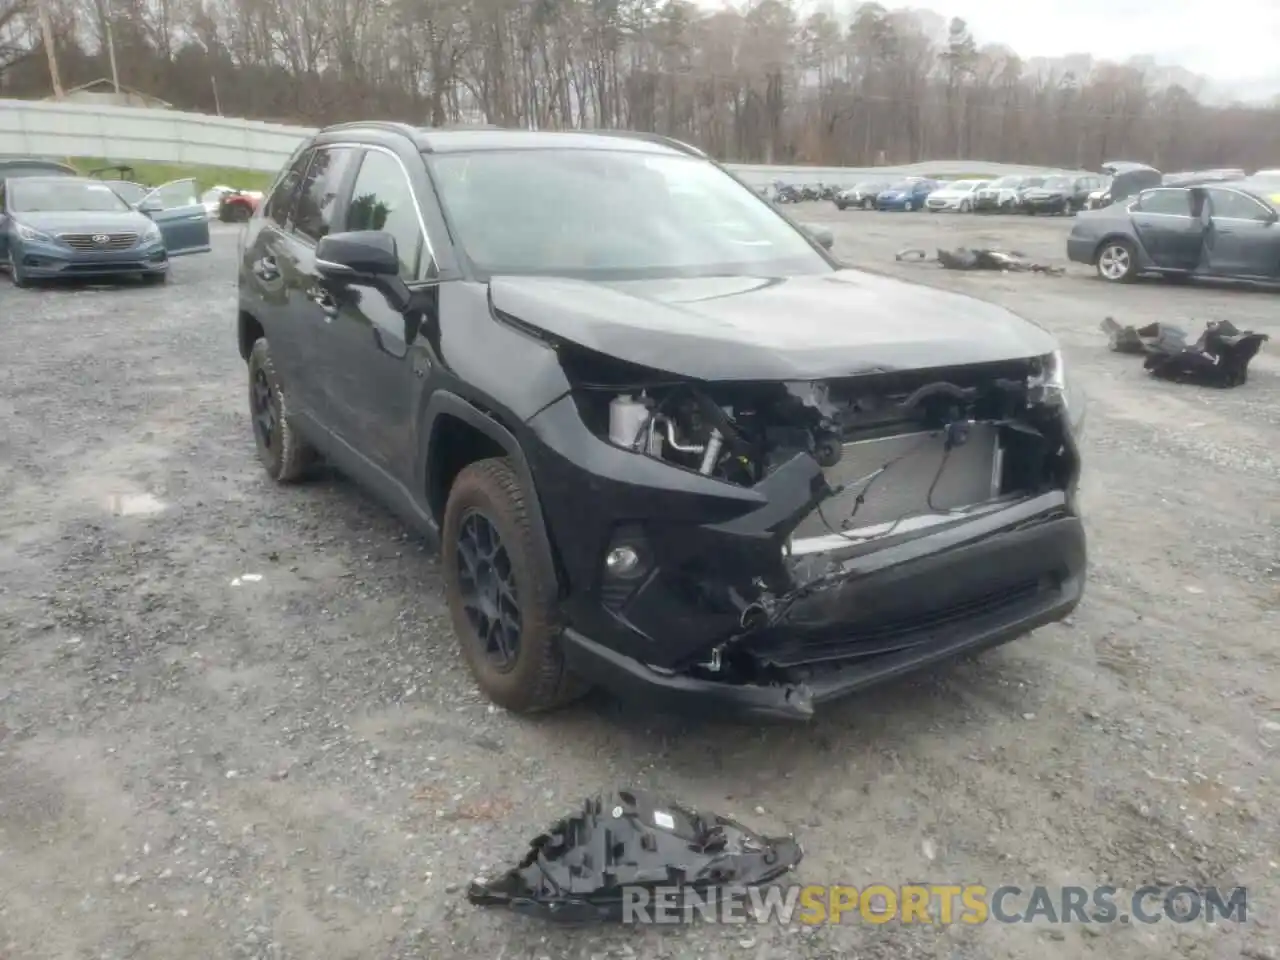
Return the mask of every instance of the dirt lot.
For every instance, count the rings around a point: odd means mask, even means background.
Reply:
[[[454,650],[435,561],[390,517],[337,477],[289,491],[271,486],[253,458],[243,368],[234,346],[234,234],[218,229],[214,254],[180,262],[168,289],[0,291],[0,956],[7,958],[467,958],[738,957],[983,958],[1276,957],[1280,843],[1280,341],[1265,347],[1244,389],[1216,392],[1149,381],[1136,360],[1110,354],[1096,326],[1107,313],[1126,323],[1220,318],[1280,335],[1277,293],[1150,284],[1114,289],[1077,267],[1064,277],[956,274],[892,261],[900,247],[998,243],[1061,262],[1067,221],[838,212],[818,205],[800,216],[834,224],[842,257],[1000,302],[1053,329],[1089,398],[1085,486],[1092,554],[1091,587],[1075,618],[1001,649],[838,706],[810,726],[752,729],[695,725],[625,709],[601,696],[541,721],[517,720],[480,702]],[[952,882],[1139,885],[1180,881],[1250,886],[1247,924],[937,927],[852,924],[836,928],[740,927],[562,931],[465,904],[460,889],[478,871],[520,853],[527,838],[590,791],[628,783],[664,790],[769,829],[795,831],[808,851],[798,878],[809,883]]]

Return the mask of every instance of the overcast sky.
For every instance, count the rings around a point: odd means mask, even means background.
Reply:
[[[979,41],[1005,43],[1024,56],[1060,56],[1072,53],[1089,53],[1100,59],[1124,60],[1131,56],[1150,54],[1166,65],[1176,65],[1224,82],[1257,81],[1270,76],[1280,94],[1280,0],[1169,0],[1161,5],[1144,0],[1059,0],[1029,4],[1024,0],[940,0],[917,5],[932,9],[944,17],[963,16]]]

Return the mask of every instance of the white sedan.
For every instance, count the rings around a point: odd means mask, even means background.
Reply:
[[[972,179],[953,181],[928,195],[925,203],[926,209],[932,213],[941,211],[972,212],[973,202],[975,192],[986,185],[989,181]]]

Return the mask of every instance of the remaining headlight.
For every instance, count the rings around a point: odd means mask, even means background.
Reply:
[[[162,235],[159,227],[153,222],[144,230],[141,239],[142,243],[149,243],[161,240]]]
[[[1074,435],[1079,439],[1084,429],[1086,399],[1083,393],[1067,375],[1063,356],[1061,350],[1056,350],[1045,358],[1042,383],[1047,398],[1057,397],[1065,411]]]
[[[52,237],[38,230],[22,224],[17,224],[17,231],[20,238],[27,241],[38,242],[53,243]]]

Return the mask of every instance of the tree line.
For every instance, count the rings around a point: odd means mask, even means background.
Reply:
[[[186,110],[314,125],[359,118],[395,119],[435,126],[472,122],[539,128],[629,128],[685,139],[728,161],[862,166],[936,159],[1011,162],[1090,168],[1110,159],[1142,160],[1166,170],[1227,166],[1280,167],[1280,104],[1217,106],[1201,103],[1185,85],[1164,83],[1142,66],[1087,61],[1085,66],[1031,69],[1013,50],[977,44],[962,19],[932,30],[936,16],[863,3],[845,24],[823,12],[802,17],[788,0],[753,0],[745,8],[708,11],[682,0],[0,0],[0,96],[41,97],[51,93],[49,60],[43,38],[49,34],[64,88],[110,76],[109,48],[114,48],[118,81]]]

